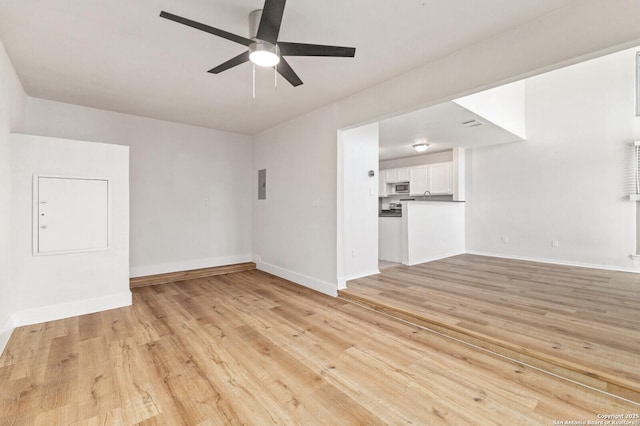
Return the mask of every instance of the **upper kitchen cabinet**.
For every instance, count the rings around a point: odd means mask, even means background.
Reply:
[[[419,166],[415,166],[410,168],[410,195],[423,195],[426,191],[430,190],[429,183],[429,165],[421,165]]]
[[[433,195],[451,195],[453,192],[453,179],[452,170],[453,172],[452,162],[445,162],[443,163],[438,163],[416,166],[410,168],[410,194],[413,196],[423,196],[427,190]]]
[[[409,182],[410,178],[410,170],[407,166],[402,168],[398,168],[397,171],[398,182]]]
[[[398,181],[397,169],[386,169],[388,170],[383,170],[384,174],[384,179],[386,183],[393,183]]]
[[[408,167],[399,168],[391,169],[384,170],[386,183],[409,182],[410,178],[410,173]]]
[[[432,195],[448,195],[453,193],[453,177],[452,173],[453,171],[452,162],[446,162],[444,163],[438,163],[429,165],[429,190]]]
[[[427,190],[433,195],[449,195],[453,194],[453,162],[438,163],[391,169],[384,169],[379,171],[379,197],[395,195],[394,184],[399,183],[409,182],[410,196],[423,196]]]

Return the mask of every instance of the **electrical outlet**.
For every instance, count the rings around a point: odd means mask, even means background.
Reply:
[[[501,242],[504,244],[508,244],[509,242],[509,237],[507,236],[502,236],[501,238]]]
[[[204,206],[208,206],[209,204],[209,198],[205,197],[203,197],[202,200],[202,205]]]
[[[552,240],[551,245],[554,248],[558,248],[559,246],[559,241],[557,240]]]
[[[320,205],[320,199],[316,197],[312,199],[312,207],[319,207]]]
[[[356,256],[356,250],[354,247],[352,250],[352,257],[355,258]]]

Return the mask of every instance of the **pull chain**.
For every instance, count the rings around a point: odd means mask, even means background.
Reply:
[[[275,65],[274,66],[274,85],[275,91],[277,91],[277,87],[278,75],[277,68],[278,64],[277,64]],[[275,52],[277,56],[281,59],[280,56],[280,50],[278,45],[276,44],[275,48]]]
[[[255,79],[256,75],[255,70],[255,64],[253,64],[253,86],[253,99],[255,99],[256,95],[256,88]]]

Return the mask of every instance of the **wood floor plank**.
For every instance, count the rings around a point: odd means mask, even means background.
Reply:
[[[462,255],[411,267],[402,266],[385,270],[381,274],[348,282],[348,290],[341,291],[340,296],[366,304],[381,311],[436,328],[440,331],[477,343],[481,341],[487,342],[486,346],[510,356],[516,351],[541,366],[552,364],[557,368],[571,370],[592,386],[593,377],[608,383],[608,388],[640,402],[640,362],[637,355],[640,348],[640,275],[629,273],[580,268],[470,255]]]
[[[126,424],[135,424],[158,414],[160,410],[155,391],[147,377],[147,371],[138,347],[132,339],[128,338],[109,342],[107,355],[111,361],[111,367],[114,373],[114,378],[123,414]]]
[[[83,403],[78,406],[79,418],[83,419],[104,416],[112,410],[118,408],[118,392],[114,380],[114,374],[109,359],[103,356],[109,349],[105,337],[96,337],[91,339],[80,340],[78,358],[79,364],[77,386],[73,390],[89,397]]]
[[[340,299],[331,298],[256,270],[133,289],[134,306],[17,329],[0,361],[0,424],[126,424],[156,425],[285,424],[325,425],[330,424],[551,424],[553,420],[569,418],[595,420],[599,412],[631,413],[640,411],[640,405],[599,392],[500,357]]]

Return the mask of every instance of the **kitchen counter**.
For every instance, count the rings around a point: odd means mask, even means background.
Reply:
[[[411,200],[408,202],[429,202],[448,203],[465,203],[466,201],[449,200],[427,199],[426,200],[422,199],[414,199],[416,200]]]
[[[446,200],[419,200],[403,202],[402,230],[403,234],[403,263],[409,266],[464,253],[465,249],[465,203]]]
[[[401,218],[402,216],[402,210],[380,210],[379,213],[379,217],[396,217]]]

